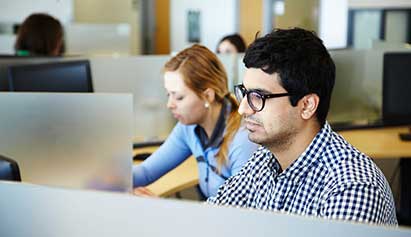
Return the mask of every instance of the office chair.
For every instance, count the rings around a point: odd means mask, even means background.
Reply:
[[[9,158],[0,155],[0,180],[19,181],[20,183],[21,179],[19,168],[17,162]]]

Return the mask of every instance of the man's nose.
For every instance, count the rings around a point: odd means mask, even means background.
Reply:
[[[241,101],[239,106],[238,111],[240,115],[250,115],[254,113],[254,112],[249,105],[247,99],[247,97],[244,97]]]

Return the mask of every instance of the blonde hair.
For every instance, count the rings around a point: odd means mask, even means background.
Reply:
[[[216,156],[218,167],[217,166],[218,172],[221,172],[221,167],[228,163],[228,153],[229,145],[240,126],[241,122],[241,115],[237,112],[239,104],[233,95],[229,93],[227,85],[227,74],[222,64],[218,59],[215,54],[205,47],[197,44],[185,49],[169,60],[164,67],[164,71],[179,71],[183,78],[185,84],[201,98],[204,91],[209,88],[213,89],[215,92],[215,98],[217,102],[224,103],[224,98],[230,99],[231,107],[231,111],[227,120],[225,133],[223,137],[223,141]]]

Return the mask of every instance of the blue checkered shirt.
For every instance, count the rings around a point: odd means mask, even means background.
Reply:
[[[207,202],[212,204],[251,208],[327,218],[390,225],[396,225],[397,223],[393,198],[391,190],[382,172],[369,157],[359,151],[347,142],[343,137],[332,131],[327,122],[307,148],[288,168],[282,171],[279,163],[272,153],[266,148],[262,146],[256,151],[240,172],[228,179],[220,188],[216,196],[209,198]]]

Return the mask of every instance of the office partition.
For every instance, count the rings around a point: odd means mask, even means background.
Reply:
[[[147,56],[125,57],[114,58],[112,57],[95,57],[91,58],[91,68],[94,88],[95,92],[124,93],[131,93],[133,96],[133,107],[134,137],[145,140],[154,140],[168,135],[176,122],[166,107],[167,99],[167,94],[163,84],[163,80],[162,69],[165,63],[171,56],[164,55],[162,56]]]
[[[55,236],[125,236],[196,236],[200,237],[219,236],[263,236],[316,237],[321,236],[344,237],[350,236],[373,237],[391,236],[389,237],[411,236],[411,230],[406,228],[388,227],[323,219],[248,209],[210,206],[206,204],[162,199],[143,198],[130,195],[78,190],[69,190],[29,185],[25,184],[0,182],[0,192],[8,195],[0,195],[0,209],[2,213],[0,217],[0,235],[9,237],[26,236],[40,236],[44,237]]]
[[[217,56],[223,65],[224,69],[226,70],[227,76],[227,82],[228,90],[233,93],[234,93],[234,85],[238,84],[238,68],[237,61],[238,55],[234,54],[218,54]]]
[[[131,29],[130,25],[126,23],[112,24],[102,24],[80,23],[66,25],[65,30],[66,50],[66,54],[71,55],[130,55],[130,35]]]
[[[135,137],[141,140],[154,140],[166,137],[170,133],[176,122],[169,111],[166,107],[167,99],[167,93],[164,87],[163,76],[163,68],[165,64],[172,56],[170,55],[151,55],[149,56],[111,57],[94,57],[90,58],[92,75],[95,92],[131,93],[133,96],[134,122],[135,126],[134,133]],[[236,82],[237,75],[237,59],[235,55],[217,55],[227,72],[228,80],[228,87],[229,91],[233,91],[233,86]]]
[[[68,93],[0,93],[0,154],[13,159],[18,163],[20,169],[22,181],[39,184],[86,189],[99,189],[119,191],[131,191],[132,141],[132,100],[131,95]]]
[[[329,121],[334,122],[367,121],[378,120],[381,116],[381,100],[382,96],[381,89],[382,67],[382,52],[371,51],[367,50],[337,50],[330,52],[336,67],[336,78],[331,100],[329,115]]]
[[[349,123],[369,125],[378,123],[382,124],[381,120],[382,116],[382,88],[383,84],[382,80],[383,76],[383,54],[390,50],[335,50],[337,51],[329,51],[336,65],[336,80],[332,96],[328,120],[333,123]],[[403,52],[408,50],[399,49],[395,52]]]

